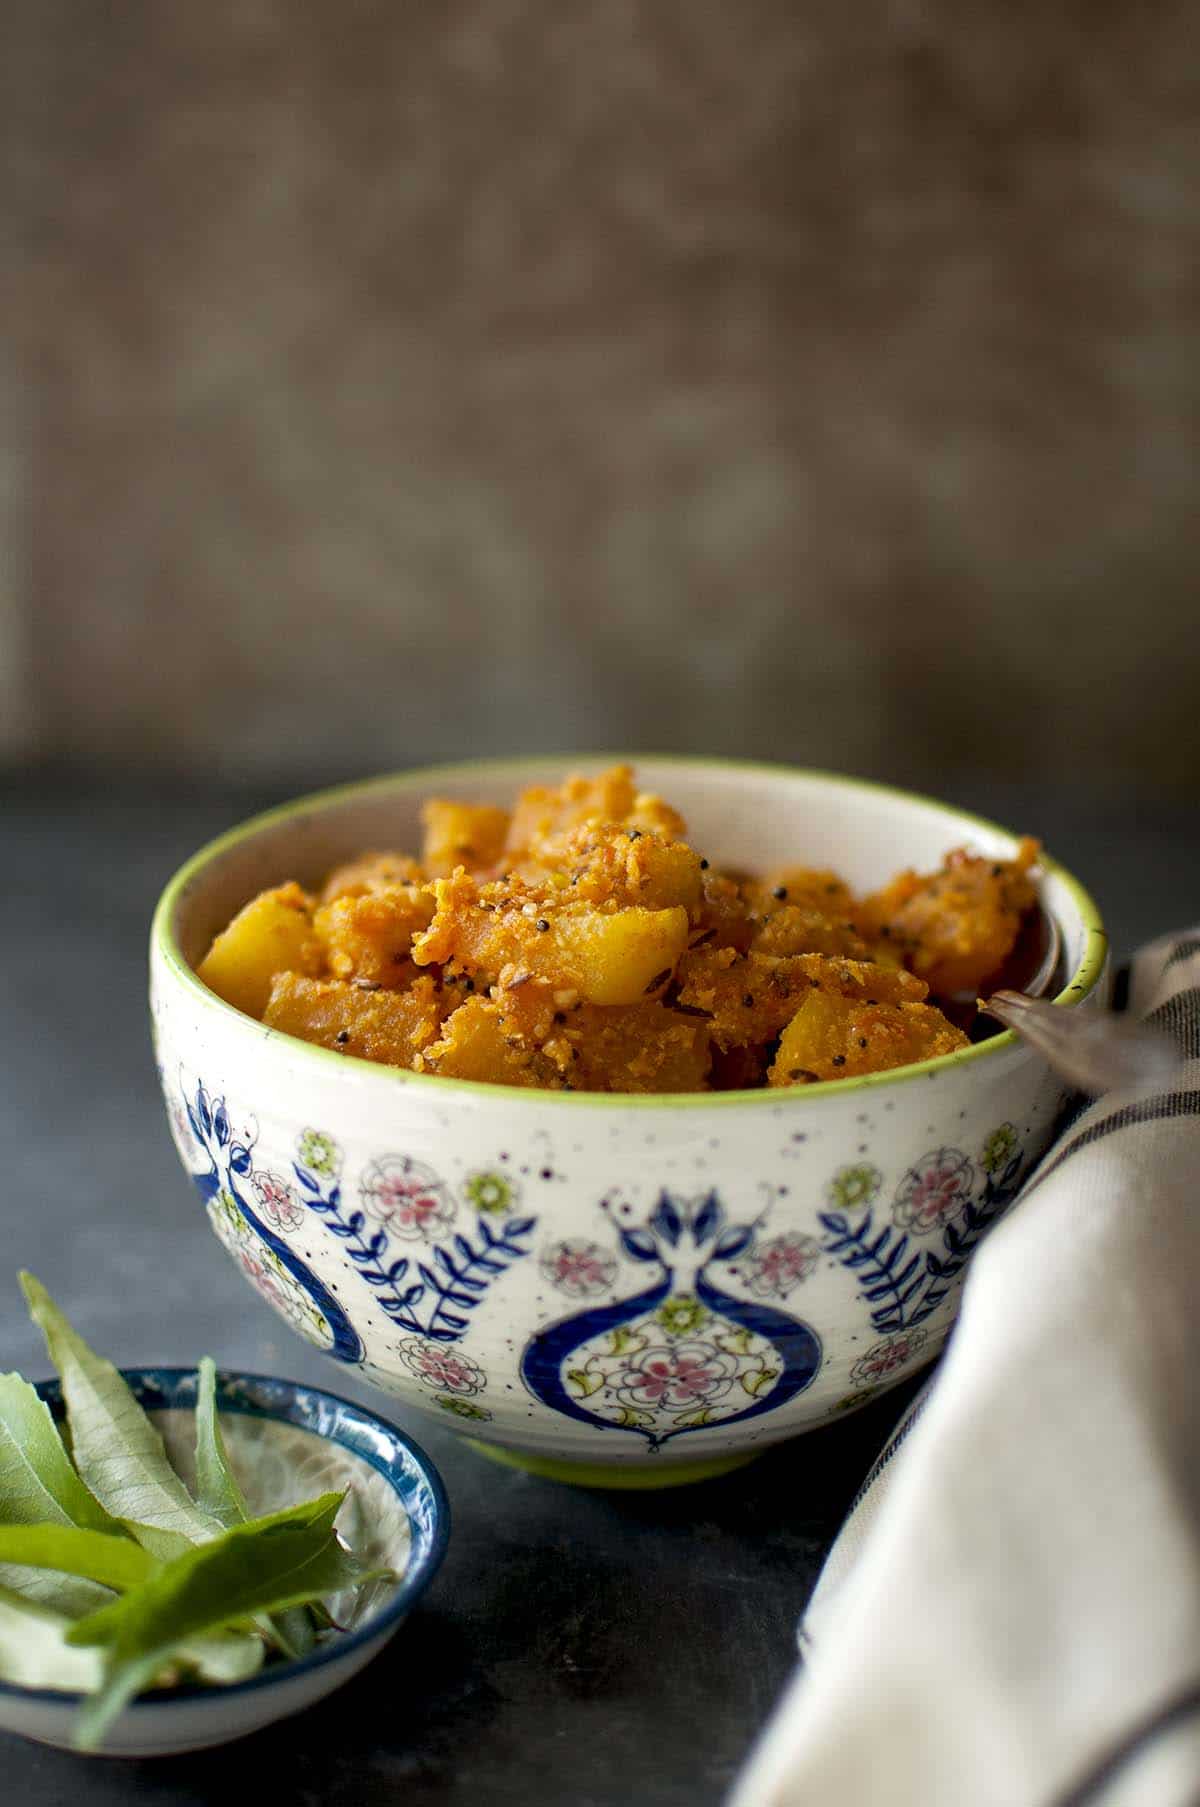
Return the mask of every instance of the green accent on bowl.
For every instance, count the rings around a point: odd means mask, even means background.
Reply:
[[[166,967],[204,1007],[232,1016],[243,1015],[209,990],[183,956],[176,934],[176,915],[185,894],[212,861],[268,827],[392,787],[412,790],[445,780],[454,783],[478,772],[511,774],[514,784],[553,765],[591,769],[618,762],[727,770],[771,777],[814,779],[855,791],[888,795],[921,806],[950,811],[964,822],[1015,841],[1014,831],[944,800],[881,783],[811,768],[732,759],[627,752],[586,753],[475,760],[403,771],[313,792],[251,818],[204,846],[173,875],[158,901],[151,928],[151,947],[160,950]],[[802,1108],[831,1094],[891,1087],[1010,1051],[1018,1042],[1011,1030],[934,1059],[844,1079],[782,1089],[660,1094],[566,1092],[537,1088],[523,1096],[562,1111],[655,1111]],[[1085,930],[1084,954],[1053,1003],[1074,1008],[1092,992],[1105,973],[1109,943],[1097,906],[1079,880],[1045,853],[1038,862],[1045,872],[1055,874],[1071,895]],[[285,1036],[297,1055],[342,1071],[356,1069],[380,1083],[512,1101],[512,1087],[386,1067]],[[269,1042],[280,1034],[245,1016],[246,1026]]]
[[[747,1465],[758,1458],[759,1450],[686,1463],[651,1463],[624,1466],[595,1463],[576,1463],[540,1457],[468,1437],[467,1443],[479,1453],[500,1464],[528,1472],[538,1477],[580,1487],[611,1490],[658,1490],[695,1483],[722,1476]]]

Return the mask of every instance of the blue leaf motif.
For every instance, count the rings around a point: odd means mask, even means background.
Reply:
[[[362,1360],[362,1342],[336,1297],[293,1248],[262,1220],[237,1183],[252,1171],[253,1137],[238,1141],[234,1135],[225,1098],[219,1098],[214,1106],[202,1083],[187,1106],[189,1120],[209,1160],[208,1171],[192,1171],[191,1177],[204,1202],[210,1206],[215,1199],[231,1200],[245,1227],[265,1245],[280,1270],[306,1296],[322,1334],[330,1335],[329,1352],[341,1361],[356,1362]]]
[[[747,1247],[755,1231],[752,1225],[725,1226],[724,1208],[710,1195],[702,1200],[661,1195],[643,1226],[614,1229],[622,1251],[634,1261],[655,1263],[656,1270],[613,1298],[571,1311],[532,1334],[521,1356],[521,1378],[533,1397],[564,1416],[605,1431],[644,1439],[650,1450],[659,1450],[673,1437],[751,1418],[780,1408],[811,1382],[822,1362],[821,1342],[810,1326],[780,1309],[724,1291],[709,1275],[717,1262]],[[639,1359],[652,1360],[654,1373],[673,1372],[675,1362],[712,1361],[701,1384],[707,1396],[673,1399],[638,1387]]]
[[[640,1261],[649,1261],[658,1259],[658,1251],[654,1238],[642,1229],[622,1229],[619,1233],[619,1238],[622,1249],[630,1258]]]
[[[872,1211],[868,1208],[856,1225],[840,1211],[819,1212],[819,1219],[826,1233],[822,1247],[858,1278],[861,1298],[871,1306],[871,1322],[877,1330],[888,1332],[914,1328],[927,1320],[942,1304],[976,1246],[1019,1188],[1023,1157],[1019,1152],[1000,1177],[989,1177],[979,1200],[965,1200],[960,1221],[942,1225],[943,1254],[928,1250],[910,1252],[910,1235],[886,1225],[876,1231]]]
[[[678,1244],[683,1228],[683,1220],[669,1195],[663,1191],[648,1221],[649,1228],[654,1231],[673,1248]]]
[[[693,1234],[697,1245],[701,1245],[715,1235],[720,1228],[724,1217],[724,1212],[715,1192],[710,1191],[704,1200],[694,1221]],[[729,1235],[739,1233],[735,1231],[726,1233],[722,1241],[727,1240]],[[747,1228],[745,1234],[748,1241],[751,1233]]]
[[[728,1261],[742,1253],[753,1239],[754,1232],[751,1226],[738,1226],[725,1231],[717,1240],[714,1250],[714,1259]]]
[[[307,1195],[303,1202],[344,1246],[361,1280],[375,1292],[377,1306],[392,1322],[415,1333],[443,1343],[459,1340],[471,1323],[462,1313],[476,1308],[494,1281],[530,1252],[529,1239],[538,1221],[533,1217],[508,1220],[498,1234],[486,1219],[479,1220],[477,1242],[457,1232],[448,1244],[430,1246],[415,1268],[418,1279],[401,1293],[400,1282],[409,1274],[411,1262],[406,1256],[387,1262],[391,1240],[386,1227],[367,1233],[367,1219],[360,1209],[343,1215],[340,1185],[331,1180],[326,1191],[318,1178],[296,1164],[295,1172]]]

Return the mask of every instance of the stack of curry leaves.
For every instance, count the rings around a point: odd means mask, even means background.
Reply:
[[[117,1370],[88,1347],[34,1276],[20,1275],[25,1297],[61,1379],[70,1449],[36,1390],[18,1374],[0,1375],[0,1680],[86,1694],[74,1737],[80,1749],[98,1749],[114,1719],[137,1693],[190,1681],[227,1684],[247,1678],[272,1659],[302,1657],[333,1623],[321,1602],[338,1591],[393,1576],[358,1560],[341,1544],[333,1525],[345,1495],[333,1492],[267,1516],[252,1517],[228,1461],[217,1414],[214,1365],[206,1357],[198,1369],[194,1498],[170,1464],[162,1439]]]

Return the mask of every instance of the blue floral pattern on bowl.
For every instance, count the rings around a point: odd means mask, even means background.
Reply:
[[[683,1436],[719,1432],[781,1411],[815,1384],[826,1361],[819,1330],[796,1306],[825,1269],[845,1272],[870,1340],[842,1370],[844,1389],[825,1415],[861,1402],[929,1358],[941,1343],[923,1327],[944,1317],[970,1254],[1018,1191],[1025,1168],[1021,1139],[1011,1121],[989,1131],[977,1156],[944,1144],[910,1162],[887,1187],[884,1169],[871,1160],[843,1164],[830,1174],[801,1227],[775,1223],[776,1195],[735,1221],[715,1188],[689,1196],[663,1188],[641,1221],[621,1222],[612,1188],[597,1199],[594,1234],[539,1238],[552,1220],[521,1208],[522,1184],[502,1165],[469,1168],[455,1185],[418,1155],[392,1149],[350,1164],[337,1137],[310,1124],[295,1134],[289,1169],[262,1160],[250,1113],[237,1113],[197,1080],[172,1119],[215,1232],[250,1283],[301,1335],[466,1429],[489,1435],[499,1401],[493,1318],[515,1273],[524,1269],[570,1310],[549,1311],[510,1359],[521,1386],[538,1408],[655,1456]],[[384,1362],[368,1349],[368,1309],[392,1331]],[[343,1278],[331,1283],[325,1244]],[[491,1334],[474,1333],[492,1314]]]
[[[600,1428],[633,1432],[653,1451],[688,1431],[729,1424],[779,1408],[812,1381],[821,1363],[820,1342],[810,1326],[770,1306],[740,1298],[722,1287],[720,1278],[755,1239],[753,1224],[729,1225],[716,1193],[681,1201],[664,1192],[643,1227],[620,1229],[619,1242],[625,1256],[654,1270],[650,1285],[637,1293],[567,1316],[531,1338],[522,1356],[520,1375],[533,1395],[553,1410]]]

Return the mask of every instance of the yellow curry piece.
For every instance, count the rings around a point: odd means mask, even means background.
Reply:
[[[1014,861],[997,862],[955,850],[936,874],[904,872],[872,896],[858,900],[837,873],[794,866],[757,879],[720,871],[688,843],[683,819],[663,799],[637,791],[632,768],[620,765],[600,775],[522,791],[511,814],[496,807],[435,798],[424,805],[422,853],[365,852],[331,873],[316,896],[291,881],[254,898],[215,939],[197,973],[221,998],[275,1029],[344,1054],[428,1074],[526,1087],[599,1092],[685,1092],[802,1085],[879,1071],[954,1051],[968,1041],[933,1000],[980,989],[1005,963],[1036,893],[1030,875],[1039,847],[1024,840]]]

